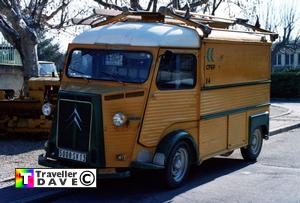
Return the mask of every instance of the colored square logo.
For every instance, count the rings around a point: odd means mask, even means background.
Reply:
[[[21,169],[19,168],[15,170],[15,184],[16,188],[33,188],[34,186],[34,169]]]

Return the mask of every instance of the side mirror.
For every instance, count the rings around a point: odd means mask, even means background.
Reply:
[[[59,80],[61,81],[62,79],[62,75],[63,69],[61,68],[59,68],[59,74],[58,72],[59,76]]]
[[[167,50],[162,56],[162,61],[163,59],[165,63],[168,64],[170,63],[172,59],[174,54],[173,53],[172,51]]]

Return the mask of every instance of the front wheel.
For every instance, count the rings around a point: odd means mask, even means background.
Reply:
[[[191,163],[191,155],[189,146],[186,142],[180,141],[173,148],[167,160],[166,165],[165,175],[167,186],[171,188],[175,188],[181,185],[184,181],[189,171]]]
[[[260,153],[262,148],[263,140],[262,132],[260,128],[256,128],[258,129],[255,129],[251,135],[250,134],[249,142],[248,146],[241,148],[241,153],[244,159],[248,161],[256,161],[256,160]]]

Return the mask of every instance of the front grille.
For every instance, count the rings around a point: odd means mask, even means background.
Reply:
[[[91,135],[90,137],[91,131],[92,115],[93,107],[92,103],[86,99],[84,101],[67,99],[63,99],[61,98],[58,103],[58,110],[57,133],[57,144],[59,148],[68,149],[76,151],[84,152],[88,152],[90,143]]]

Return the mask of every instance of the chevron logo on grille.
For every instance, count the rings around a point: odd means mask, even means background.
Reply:
[[[82,131],[82,127],[81,126],[82,120],[76,108],[76,107],[75,105],[73,112],[67,120],[69,122],[68,126],[71,126],[69,125],[73,124],[81,131]]]

